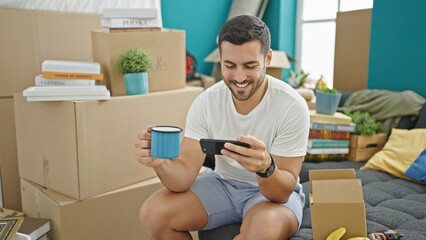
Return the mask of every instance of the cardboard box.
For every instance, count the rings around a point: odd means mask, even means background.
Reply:
[[[143,202],[154,192],[160,189],[162,185],[158,178],[153,178],[113,191],[81,201],[70,198],[58,193],[44,188],[31,182],[21,179],[22,204],[23,210],[28,216],[33,217],[51,219],[51,226],[52,230],[48,235],[51,239],[60,240],[124,239],[128,240],[135,239],[149,239],[144,232],[139,221],[139,210]]]
[[[0,43],[0,97],[12,97],[14,92],[21,92],[26,88],[33,85],[35,76],[41,73],[41,63],[47,59],[86,61],[92,61],[91,29],[101,29],[100,23],[101,15],[97,14],[70,13],[62,12],[0,8],[0,30],[1,34]]]
[[[361,179],[355,179],[355,173],[354,169],[336,169],[332,170],[309,170],[310,188],[310,204],[312,231],[314,240],[325,240],[330,233],[341,227],[345,227],[347,231],[342,240],[348,239],[352,237],[366,237],[367,233],[366,226],[365,206],[363,198]]]
[[[188,87],[183,89],[131,96],[114,97],[107,101],[74,101],[52,102],[29,102],[20,94],[15,94],[15,111],[18,157],[20,177],[61,193],[72,198],[81,200],[140,181],[154,177],[155,173],[153,169],[141,165],[134,154],[134,143],[137,139],[137,135],[149,125],[173,125],[184,128],[187,112],[193,101],[203,90],[197,87]]]
[[[206,89],[214,85],[216,82],[215,78],[214,78],[210,76],[205,75],[201,75],[201,80],[193,80],[186,83],[187,86],[191,86],[202,87],[205,89]]]
[[[369,54],[371,18],[372,9],[361,10],[344,12],[338,12],[336,19],[336,32],[333,85],[336,90],[354,92],[359,90],[366,89],[367,85],[368,71]]]
[[[51,219],[51,227],[52,231],[48,234],[49,238],[57,240],[70,240],[115,239],[138,240],[149,239],[143,231],[139,221],[139,210],[145,200],[153,193],[163,187],[159,179],[156,177],[143,181],[112,191],[84,200],[75,200],[31,182],[21,178],[21,186],[23,211],[29,216],[33,217]],[[197,231],[192,231],[191,234],[194,240],[198,240],[198,236]],[[200,175],[207,169],[203,166],[200,170]]]
[[[3,207],[15,210],[21,210],[21,201],[19,177],[18,166],[18,162],[16,140],[15,124],[14,109],[13,98],[0,98],[0,166],[1,186]]]
[[[290,64],[288,60],[288,58],[285,52],[283,51],[274,51],[273,49],[272,53],[272,57],[271,62],[269,67],[267,68],[266,73],[278,79],[282,79],[282,69],[285,68],[290,68]],[[219,51],[218,48],[217,48],[204,59],[205,62],[210,62],[219,63],[220,59]]]
[[[349,160],[357,162],[361,161],[365,161],[369,159],[376,153],[382,149],[387,140],[387,134],[383,133],[379,133],[381,134],[377,134],[370,136],[363,136],[351,134],[350,141],[350,147],[348,157]]]
[[[153,59],[153,68],[148,72],[149,86],[149,91],[153,92],[184,88],[186,85],[186,63],[185,58],[186,54],[185,43],[185,32],[182,30],[170,30],[164,29],[160,32],[137,32],[115,33],[106,33],[102,31],[92,31],[92,39],[93,55],[94,61],[100,63],[104,74],[104,82],[111,92],[111,96],[122,96],[126,94],[123,74],[119,73],[116,64],[119,55],[132,47],[137,46],[149,53]]]

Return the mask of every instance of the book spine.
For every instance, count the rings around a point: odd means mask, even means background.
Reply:
[[[319,122],[311,122],[310,127],[311,129],[318,130],[341,131],[339,132],[355,132],[356,126],[356,124],[352,123],[348,125],[342,124],[329,123]]]
[[[161,28],[109,28],[105,27],[103,28],[104,32],[116,33],[129,32],[161,32]]]
[[[343,140],[325,139],[314,139],[312,138],[308,140],[308,148],[348,148],[349,146],[350,141],[348,140]]]
[[[310,154],[306,154],[304,160],[306,162],[316,162],[333,161],[342,161],[347,159],[347,154]]]
[[[149,19],[129,18],[123,18],[107,19],[103,18],[102,20],[101,18],[101,26],[103,27],[116,28],[162,28],[162,25],[161,20],[157,19]]]
[[[38,86],[95,86],[96,84],[96,80],[82,80],[62,79],[50,79],[40,78],[36,78],[35,81],[35,85]]]
[[[43,78],[54,79],[73,79],[92,80],[103,80],[103,74],[96,74],[78,73],[74,73],[54,72],[42,72],[42,76]]]
[[[324,130],[316,130],[310,129],[309,132],[309,138],[320,139],[326,139],[345,140],[349,140],[350,138],[350,132],[343,132]]]
[[[308,148],[307,151],[308,154],[345,154],[349,153],[349,148]]]
[[[157,18],[158,16],[158,9],[154,8],[126,8],[122,9],[118,8],[104,8],[103,10],[103,14],[104,18],[149,18],[147,19],[153,18]]]

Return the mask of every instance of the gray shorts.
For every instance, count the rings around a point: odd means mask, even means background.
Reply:
[[[207,225],[203,230],[213,229],[225,225],[235,223],[241,223],[244,215],[251,207],[260,202],[271,201],[263,196],[258,187],[241,181],[223,179],[216,173],[209,169],[207,169],[202,176],[198,177],[190,189],[201,201],[209,217],[209,221]],[[303,209],[305,196],[300,185],[291,195],[288,201],[282,204],[290,209],[296,217],[300,228],[302,220]]]

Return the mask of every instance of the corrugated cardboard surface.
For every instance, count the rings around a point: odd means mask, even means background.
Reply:
[[[149,86],[149,91],[153,92],[184,88],[186,84],[185,37],[185,32],[181,30],[169,30],[165,29],[161,32],[139,32],[117,33],[107,33],[100,31],[92,31],[92,37],[93,55],[94,61],[100,63],[104,74],[104,82],[110,90],[112,96],[122,96],[126,94],[123,74],[119,73],[116,64],[119,55],[132,47],[137,46],[146,51],[151,55],[153,62],[153,68],[148,72]]]
[[[336,34],[335,49],[334,72],[334,80],[333,84],[334,88],[343,91],[354,91],[366,89],[367,85],[370,37],[371,19],[371,9],[364,9],[366,10],[361,10],[345,12],[338,12],[336,19]]]
[[[16,142],[15,122],[13,98],[0,98],[0,166],[1,186],[3,207],[15,210],[21,210],[21,199],[19,177],[18,166],[18,162]]]
[[[343,239],[347,239],[353,237],[366,237],[366,226],[365,205],[363,199],[361,180],[355,178],[355,173],[354,169],[338,169],[334,170],[309,170],[310,188],[310,205],[313,239],[318,240],[326,239],[329,234],[341,227],[345,227],[347,231]]]
[[[69,13],[60,12],[16,9],[0,8],[0,30],[1,34],[0,41],[0,72],[2,73],[0,77],[0,97],[12,97],[14,92],[21,92],[26,88],[33,85],[35,76],[41,73],[41,63],[47,59],[87,61],[92,61],[91,30],[101,28],[100,24],[101,14],[95,14]]]
[[[173,125],[184,128],[187,112],[193,101],[203,90],[197,87],[187,87],[183,89],[131,96],[115,97],[107,101],[77,101],[55,102],[29,102],[20,94],[15,94],[15,111],[17,135],[17,143],[20,177],[36,183],[75,199],[84,199],[156,176],[153,169],[145,167],[138,163],[134,154],[134,143],[137,138],[137,134],[143,130],[149,125]]]
[[[52,230],[48,235],[55,240],[82,240],[105,239],[120,239],[133,240],[149,239],[145,234],[142,229],[139,222],[139,210],[145,199],[155,191],[163,187],[158,178],[154,178],[141,182],[110,192],[81,201],[75,200],[62,195],[25,180],[21,178],[21,184],[23,211],[30,217],[35,217],[51,219],[51,226]]]

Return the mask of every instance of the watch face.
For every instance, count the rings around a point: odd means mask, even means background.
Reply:
[[[266,174],[267,178],[268,177],[272,175],[274,171],[275,167],[276,166],[272,165],[267,169]]]

